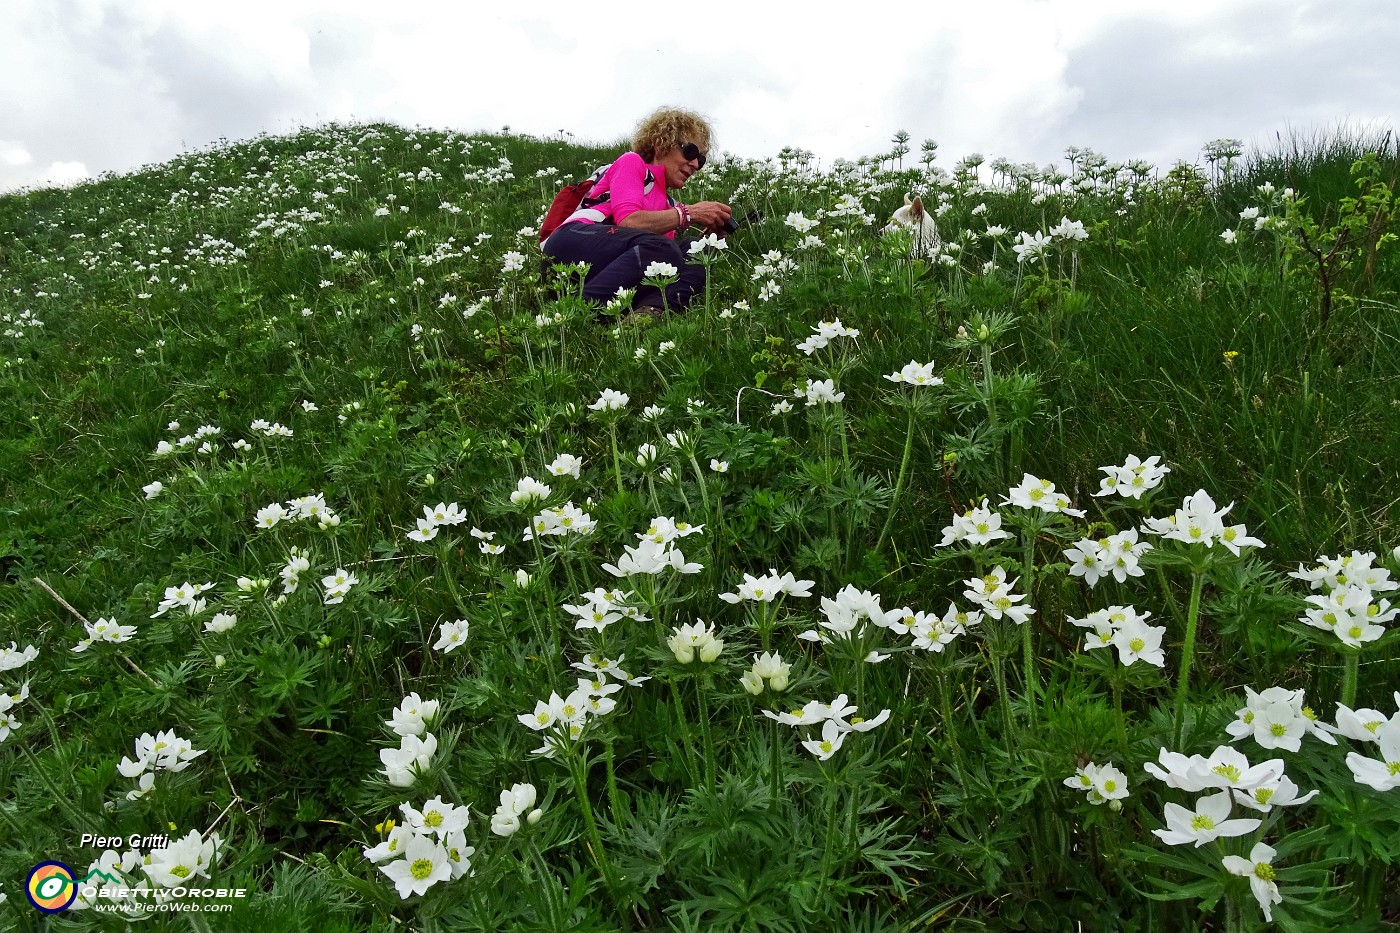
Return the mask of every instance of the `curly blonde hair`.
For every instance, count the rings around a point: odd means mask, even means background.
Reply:
[[[633,137],[632,149],[649,163],[666,152],[687,143],[693,143],[708,155],[711,148],[713,133],[707,120],[698,113],[676,108],[663,107],[650,114],[638,124]]]

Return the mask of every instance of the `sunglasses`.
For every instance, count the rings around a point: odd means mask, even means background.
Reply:
[[[688,143],[681,144],[680,151],[684,159],[688,161],[697,161],[698,165],[697,170],[703,168],[706,163],[706,156],[695,143]]]

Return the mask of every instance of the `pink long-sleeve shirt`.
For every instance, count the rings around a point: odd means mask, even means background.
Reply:
[[[591,209],[609,215],[611,224],[619,224],[637,210],[666,210],[674,207],[674,200],[667,195],[664,166],[646,164],[638,153],[628,151],[612,163],[588,194],[591,200],[607,194],[607,202]],[[570,217],[569,221],[599,222],[596,217],[584,216],[590,209],[585,208]],[[646,191],[646,178],[649,171],[654,181],[650,189]],[[675,233],[671,231],[661,235],[674,239]]]

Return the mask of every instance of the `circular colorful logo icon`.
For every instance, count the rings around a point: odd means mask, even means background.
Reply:
[[[77,897],[78,889],[72,870],[66,864],[56,861],[46,861],[35,866],[30,872],[27,878],[25,892],[32,905],[38,910],[45,913],[58,913],[68,908]]]

